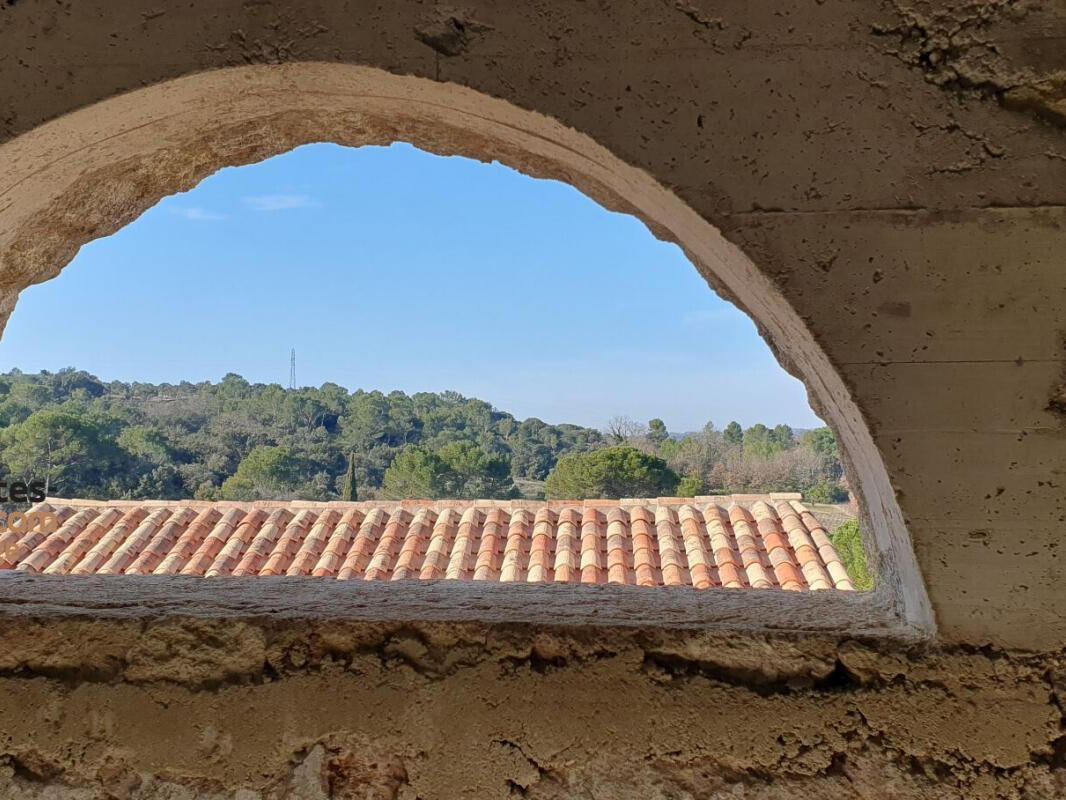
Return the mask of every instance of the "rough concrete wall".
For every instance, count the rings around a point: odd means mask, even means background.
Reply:
[[[427,3],[267,2],[213,1],[202,8],[133,2],[94,4],[21,0],[0,7],[0,136],[12,137],[65,112],[129,89],[217,66],[314,60],[358,63],[461,84],[562,120],[653,175],[742,247],[804,317],[855,395],[890,471],[927,580],[942,635],[954,641],[1044,649],[1066,643],[1066,623],[1057,612],[1066,580],[1060,540],[1066,512],[1062,488],[1066,430],[1063,425],[1066,214],[1066,146],[1062,125],[1066,8],[1060,3],[1018,1],[935,3],[868,0],[755,4],[747,1],[505,4],[486,0],[448,7]]]
[[[1008,797],[1050,800],[1066,795],[1066,735],[1061,704],[1066,690],[1066,659],[1062,654],[1024,657],[964,648],[886,652],[854,640],[747,639],[620,630],[608,637],[562,629],[532,632],[516,627],[229,622],[185,620],[22,622],[6,633],[0,668],[0,792],[4,800],[255,798],[668,798],[876,798],[946,800]]]
[[[839,640],[560,631],[450,625],[385,626],[156,620],[32,625],[6,620],[0,638],[0,788],[4,797],[323,797],[529,796],[1054,798],[1066,795],[1063,713],[1066,572],[1060,543],[1066,522],[1063,321],[1066,317],[1066,144],[1063,133],[1066,9],[1060,2],[801,2],[463,3],[244,2],[103,4],[9,0],[0,11],[0,140],[122,91],[215,67],[297,61],[350,62],[462,84],[566,122],[669,187],[746,251],[801,313],[852,389],[889,467],[937,612],[944,643],[902,653]]]

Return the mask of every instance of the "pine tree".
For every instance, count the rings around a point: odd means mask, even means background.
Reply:
[[[343,483],[341,493],[341,500],[346,501],[357,501],[357,490],[355,474],[355,454],[353,451],[349,456],[347,469]]]

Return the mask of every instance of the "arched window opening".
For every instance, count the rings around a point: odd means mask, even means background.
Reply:
[[[0,383],[1,456],[9,474],[51,496],[33,508],[62,518],[6,531],[0,567],[50,575],[316,576],[350,580],[450,579],[810,590],[870,588],[864,553],[845,540],[856,520],[834,435],[808,406],[803,385],[780,368],[746,316],[705,288],[678,247],[655,239],[636,219],[606,211],[564,183],[531,179],[501,165],[435,156],[405,145],[357,149],[312,144],[256,165],[224,170],[189,192],[167,198],[122,231],[86,246],[62,276],[25,292],[10,322],[0,353],[9,370]],[[841,528],[842,556],[830,539]]]
[[[330,539],[322,532],[350,510],[348,547],[367,586],[382,578],[414,577],[412,558],[425,558],[441,517],[442,536],[459,555],[458,578],[511,577],[506,583],[528,583],[537,537],[550,537],[554,583],[647,584],[647,566],[658,583],[710,588],[664,599],[676,624],[921,635],[932,630],[931,614],[883,462],[841,376],[793,309],[751,261],[671,192],[586,138],[551,121],[466,89],[349,66],[302,65],[281,70],[241,68],[242,79],[258,86],[254,98],[208,72],[106,101],[53,122],[4,146],[8,162],[27,166],[12,172],[3,252],[11,291],[2,309],[8,315],[20,290],[57,274],[82,245],[120,229],[166,195],[189,188],[220,168],[259,161],[311,141],[380,145],[405,140],[430,152],[499,161],[537,178],[559,178],[610,210],[630,213],[661,239],[676,243],[701,276],[748,313],[791,374],[803,377],[813,406],[831,424],[864,527],[874,592],[718,592],[733,566],[744,588],[855,588],[828,533],[800,495],[769,491],[757,498],[736,490],[738,471],[693,469],[695,451],[733,446],[742,475],[746,458],[785,461],[801,451],[829,456],[834,434],[800,425],[740,423],[681,437],[687,427],[647,413],[568,428],[560,439],[584,438],[577,453],[527,448],[523,476],[494,463],[493,441],[451,442],[447,459],[421,441],[404,441],[385,466],[379,486],[349,447],[343,463],[307,476],[307,460],[284,444],[263,443],[202,471],[194,490],[181,474],[181,490],[194,495],[142,503],[140,493],[178,485],[160,458],[171,444],[143,423],[113,437],[121,456],[157,460],[145,487],[113,486],[108,500],[73,499],[56,513],[58,529],[47,539],[70,557],[70,572],[129,574],[120,592],[139,594],[142,563],[161,541],[174,545],[192,528],[200,539],[187,554],[209,572],[271,576],[322,557]],[[313,193],[299,187],[242,194],[242,210],[265,215],[326,210]],[[6,591],[44,591],[25,559],[44,545],[31,534],[7,548]],[[611,381],[568,373],[550,386],[592,384],[620,398],[661,380],[662,342],[640,378],[614,390]],[[568,613],[603,624],[637,612],[630,594],[611,591]],[[462,317],[491,346],[501,343],[493,330],[519,317],[496,297]],[[280,381],[251,373],[253,381],[231,374],[207,390],[220,409],[260,393],[255,384]],[[229,223],[227,211],[169,199],[156,210],[189,224]],[[144,317],[143,331],[154,333],[162,316],[179,311],[182,294],[175,290],[152,316],[131,303],[117,311]],[[696,328],[715,316],[674,306],[652,318],[657,332],[680,320]],[[526,619],[524,601],[501,593],[496,588],[471,590],[515,619]],[[554,308],[586,310],[604,292],[562,293],[553,285]],[[310,409],[306,429],[344,432],[343,414]],[[646,481],[629,498],[609,480],[620,463]],[[442,620],[470,617],[469,595],[443,598]],[[656,293],[645,291],[624,326],[646,326]],[[281,386],[267,387],[276,403],[281,396],[314,408],[316,399]],[[140,100],[164,89],[175,112],[166,116]],[[409,496],[448,485],[457,497],[435,497],[433,509]],[[102,369],[102,377],[69,372],[47,378],[113,384]],[[841,491],[840,475],[824,475],[814,490]],[[527,324],[545,346],[558,328]],[[161,395],[159,384],[127,387],[122,393]],[[263,481],[289,493],[284,500],[264,499]],[[326,318],[318,303],[303,303],[305,320]],[[402,618],[411,611],[402,603],[373,613]],[[318,507],[334,495],[348,497],[348,509]],[[215,277],[212,298],[237,288]],[[503,401],[491,397],[485,411],[493,422]],[[453,488],[473,474],[480,492]],[[475,392],[437,399],[462,406]],[[715,526],[722,528],[728,548],[714,546]],[[381,497],[357,501],[359,484]],[[527,470],[546,469],[542,490]],[[247,327],[275,318],[264,308]],[[739,396],[747,383],[732,381],[729,396]],[[857,530],[851,530],[852,551],[861,551]],[[428,313],[391,322],[413,325]],[[203,306],[203,290],[185,300]],[[699,393],[682,389],[672,395],[688,399]],[[430,352],[426,371],[442,365]],[[275,342],[269,370],[278,374]],[[302,269],[315,289],[315,268]],[[309,540],[323,552],[301,552]],[[16,374],[12,385],[36,383]],[[296,496],[318,491],[325,501]],[[312,596],[296,591],[296,604]],[[286,292],[296,300],[303,285]],[[263,582],[255,593],[275,591]],[[442,298],[450,287],[433,285]]]

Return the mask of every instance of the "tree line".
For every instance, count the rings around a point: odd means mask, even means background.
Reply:
[[[48,495],[110,499],[248,499],[495,498],[547,495],[577,497],[780,491],[804,491],[815,499],[840,500],[842,472],[833,434],[825,428],[797,435],[787,426],[742,428],[734,422],[720,431],[709,425],[696,434],[671,435],[659,419],[642,426],[618,417],[603,432],[576,425],[551,425],[534,418],[519,420],[485,402],[456,393],[353,391],[332,383],[289,391],[277,384],[252,384],[233,372],[218,382],[167,384],[108,382],[70,367],[55,373],[26,374],[16,370],[0,375],[0,458],[9,476],[45,482]]]
[[[848,499],[837,442],[830,428],[822,427],[797,434],[784,423],[771,428],[759,423],[744,430],[735,420],[719,431],[711,422],[698,432],[672,436],[663,421],[657,418],[644,425],[625,417],[614,417],[607,426],[608,448],[587,454],[569,454],[561,459],[546,481],[548,497],[636,497],[662,495],[692,496],[706,494],[800,492],[812,502],[839,502]]]

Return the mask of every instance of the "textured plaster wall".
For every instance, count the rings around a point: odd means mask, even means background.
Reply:
[[[21,620],[5,637],[10,651],[0,654],[0,784],[3,798],[182,798],[506,798],[930,798],[1060,798],[1066,793],[1066,752],[1061,703],[1066,687],[1066,658],[1061,655],[1010,656],[967,648],[878,651],[878,647],[851,640],[768,638],[621,629],[608,637],[575,630],[451,624],[361,625],[341,622],[165,620],[98,620],[47,624]]]
[[[0,631],[0,795],[6,798],[377,797],[1061,797],[1066,795],[1066,728],[1063,721],[1066,494],[1066,267],[1066,6],[1059,2],[681,2],[416,3],[302,2],[81,3],[10,0],[0,9],[0,142],[124,91],[219,67],[314,61],[360,64],[465,86],[558,119],[657,179],[744,250],[798,312],[849,387],[885,462],[926,580],[941,639],[914,648],[815,636],[787,639],[647,629],[616,631],[462,625],[163,618],[123,609],[132,618],[58,622],[54,616],[5,616]],[[108,232],[108,223],[80,231],[77,206],[33,230],[9,185],[0,198],[8,225],[0,281],[8,292],[56,273],[70,256],[68,243]],[[270,148],[237,130],[225,144],[255,158]],[[219,165],[206,150],[187,180]],[[116,196],[113,207],[134,213],[138,203]],[[292,120],[312,132],[322,119]]]

